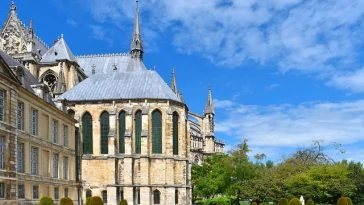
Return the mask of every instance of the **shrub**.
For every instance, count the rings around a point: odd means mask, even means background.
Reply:
[[[337,202],[337,205],[348,205],[348,201],[347,201],[346,197],[340,197]]]
[[[49,197],[42,197],[39,202],[39,205],[54,205],[53,199]]]
[[[86,205],[90,205],[90,203],[91,197],[87,197],[86,200]]]
[[[315,205],[314,201],[312,199],[308,199],[310,200],[307,200],[306,205]]]
[[[279,198],[278,205],[288,205],[289,202],[287,198],[281,198],[280,200]]]
[[[102,200],[99,196],[95,196],[91,197],[89,204],[90,205],[104,205],[103,201]]]
[[[348,205],[353,205],[351,198],[347,197],[346,197]]]
[[[298,198],[294,198],[290,200],[288,204],[289,205],[302,205],[299,199]]]
[[[252,205],[257,205],[257,201],[256,203],[255,201],[250,204]]]
[[[60,200],[60,205],[74,205],[73,201],[69,198],[67,197],[65,197]]]
[[[127,200],[123,199],[119,202],[119,205],[128,205]]]
[[[263,203],[258,204],[261,205],[266,205],[266,204],[262,202]]]

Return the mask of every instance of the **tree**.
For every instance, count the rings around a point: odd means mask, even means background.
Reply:
[[[215,154],[208,157],[202,165],[193,165],[192,168],[193,195],[195,199],[198,197],[209,198],[213,197],[219,194],[224,194],[225,190],[229,188],[231,184],[231,167],[232,165],[228,155],[223,155],[219,154]]]

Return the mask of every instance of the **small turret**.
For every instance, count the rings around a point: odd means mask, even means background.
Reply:
[[[58,76],[58,82],[57,80],[53,93],[56,97],[57,96],[63,94],[66,90],[66,86],[64,74],[63,67],[61,63],[61,68],[59,73]]]

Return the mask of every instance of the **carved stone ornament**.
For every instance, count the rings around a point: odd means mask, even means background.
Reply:
[[[7,26],[3,32],[1,38],[2,38],[3,48],[3,49],[6,53],[13,54],[21,53],[26,51],[26,47],[25,45],[21,47],[20,48],[21,42],[21,32],[18,27],[15,21],[11,21]]]

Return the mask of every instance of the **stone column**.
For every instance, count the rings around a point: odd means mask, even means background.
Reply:
[[[116,187],[107,187],[107,205],[118,205],[117,198],[116,200],[117,196]]]
[[[151,199],[151,192],[149,187],[141,187],[140,190],[140,198],[141,196],[140,201],[141,203],[139,204],[144,205],[148,205],[152,204]]]
[[[142,109],[142,125],[141,142],[141,154],[144,155],[148,154],[149,153],[148,144],[148,140],[149,122],[149,117],[148,115],[149,111],[149,107],[145,106]]]
[[[124,199],[127,200],[128,204],[129,205],[134,205],[133,191],[133,187],[125,187],[123,188],[124,194]]]
[[[116,115],[117,111],[115,106],[113,106],[113,108],[109,115],[109,128],[108,145],[108,154],[110,155],[114,155],[117,153],[116,148],[115,148],[117,144],[116,136]]]
[[[133,121],[132,110],[130,109],[126,109],[126,120],[125,143],[125,153],[126,155],[130,155],[132,153],[133,147],[132,135],[133,131]]]

